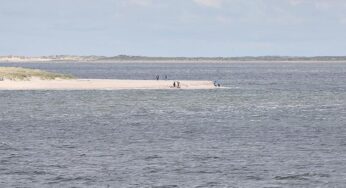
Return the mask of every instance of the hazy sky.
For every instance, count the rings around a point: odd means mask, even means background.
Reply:
[[[116,55],[121,54],[155,56],[242,56],[287,55],[307,56],[324,55],[346,55],[346,0],[0,0],[0,55],[40,55],[63,54],[88,55]]]

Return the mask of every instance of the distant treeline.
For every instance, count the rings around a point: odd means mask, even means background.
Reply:
[[[108,57],[99,57],[98,60],[159,60],[163,61],[167,60],[176,61],[174,60],[181,61],[203,61],[207,60],[214,61],[346,61],[346,56],[325,56],[307,57],[303,57],[281,56],[261,56],[257,57],[253,56],[237,57],[154,57],[138,56],[134,56],[118,55],[120,56]]]
[[[156,57],[138,56],[120,55],[111,57],[103,56],[85,56],[63,55],[55,55],[51,56],[32,57],[20,56],[0,56],[0,61],[6,61],[25,60],[29,61],[31,60],[54,61],[346,61],[346,56],[318,56],[312,57],[276,56],[262,56],[254,57],[256,56],[233,57]]]

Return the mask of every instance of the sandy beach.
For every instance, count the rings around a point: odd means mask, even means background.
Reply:
[[[174,88],[173,85],[174,80],[164,80],[160,81],[154,80],[125,80],[103,79],[77,79],[63,80],[65,79],[48,80],[34,79],[34,78],[28,81],[18,81],[8,80],[0,81],[0,90],[109,90],[132,89],[211,89],[215,88],[212,81],[200,81],[184,80],[180,81],[180,88]]]

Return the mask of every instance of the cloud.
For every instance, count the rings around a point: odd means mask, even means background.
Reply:
[[[288,2],[290,5],[297,6],[302,4],[303,2],[304,4],[303,0],[289,0]]]
[[[311,6],[317,9],[322,10],[328,10],[337,7],[341,8],[345,8],[346,4],[346,2],[343,0],[287,0],[290,5],[295,6],[299,6],[306,5]]]
[[[223,2],[223,0],[192,0],[196,3],[201,6],[203,6],[215,8],[220,8],[222,6]]]
[[[153,1],[152,3],[152,0],[128,0],[129,3],[134,5],[143,6],[148,6],[152,5]]]

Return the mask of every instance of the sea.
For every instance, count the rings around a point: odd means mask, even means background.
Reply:
[[[219,82],[224,87],[210,90],[148,90],[82,91],[0,91],[0,187],[84,187],[155,188],[264,187],[268,188],[291,187],[346,187],[346,63],[281,63],[277,62],[259,63],[170,63],[165,64],[151,63],[77,63],[72,62],[44,63],[30,62],[32,63],[1,63],[0,66],[16,66],[40,69],[73,75],[80,78],[121,79],[135,79],[152,80],[159,74],[163,79],[166,74],[169,80],[210,80]]]

